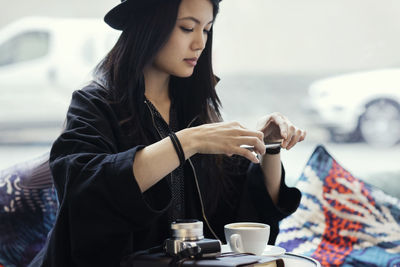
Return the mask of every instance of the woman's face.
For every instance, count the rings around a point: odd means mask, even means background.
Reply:
[[[172,33],[168,41],[158,53],[152,65],[152,67],[161,72],[180,77],[188,77],[192,75],[195,66],[206,44],[209,32],[212,26],[213,20],[213,6],[209,0],[182,0],[179,9],[176,23]]]

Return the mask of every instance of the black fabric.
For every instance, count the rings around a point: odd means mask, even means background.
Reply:
[[[74,92],[67,116],[66,129],[53,144],[50,156],[50,165],[60,203],[56,223],[50,236],[42,265],[37,258],[35,266],[51,266],[57,267],[70,266],[118,266],[123,257],[136,251],[160,245],[169,235],[169,216],[172,205],[172,198],[168,178],[164,178],[145,192],[141,193],[132,169],[136,152],[148,145],[142,140],[128,138],[123,132],[114,108],[106,99],[107,91],[93,84],[81,90]],[[214,202],[217,208],[213,210],[206,205],[205,210],[208,220],[216,233],[224,242],[224,225],[236,221],[251,221],[267,223],[271,226],[271,244],[279,232],[278,221],[298,208],[301,193],[296,189],[286,187],[283,174],[278,207],[274,205],[264,185],[264,178],[260,167],[241,157],[225,158],[229,161],[236,160],[234,167],[225,165],[225,160],[221,164],[231,184],[230,193]],[[209,188],[213,186],[207,178],[207,170],[216,166],[203,167],[208,155],[195,154],[191,159],[194,169],[186,162],[184,167],[186,218],[202,219],[199,199],[194,181],[194,174],[198,177],[200,189],[205,202],[212,198]],[[159,140],[149,111],[142,98],[137,101],[139,113],[142,117],[147,136],[154,142]],[[205,223],[204,230],[205,237],[213,238]]]
[[[173,171],[168,178],[172,196],[172,207],[176,207],[170,209],[170,222],[180,219],[185,217],[184,192],[184,175],[183,166],[180,166]],[[154,125],[161,138],[166,138],[170,134],[179,129],[174,103],[171,104],[169,116],[169,124],[167,124],[161,115],[153,104],[146,97],[146,104],[149,107],[150,111],[154,117]]]

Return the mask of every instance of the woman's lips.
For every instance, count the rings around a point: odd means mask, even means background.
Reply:
[[[185,63],[186,62],[190,65],[194,67],[194,65],[195,67],[197,63],[197,59],[193,58],[191,59],[184,59]]]

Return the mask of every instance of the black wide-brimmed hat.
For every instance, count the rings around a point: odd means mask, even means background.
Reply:
[[[131,15],[135,12],[140,12],[141,9],[148,7],[154,7],[158,4],[164,1],[169,1],[167,0],[121,0],[121,3],[114,7],[105,15],[104,20],[109,26],[115,29],[119,30],[123,30],[126,26]],[[222,0],[217,0],[215,1],[219,2]]]
[[[151,6],[162,0],[121,0],[121,3],[113,8],[105,15],[104,20],[109,26],[115,29],[120,30],[124,29],[133,11],[141,9],[145,7]]]

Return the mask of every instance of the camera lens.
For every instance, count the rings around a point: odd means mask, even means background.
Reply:
[[[195,220],[177,220],[177,221],[171,224],[171,227],[172,237],[176,239],[185,240],[197,240],[202,239],[204,238],[203,233],[203,224],[201,221]]]

